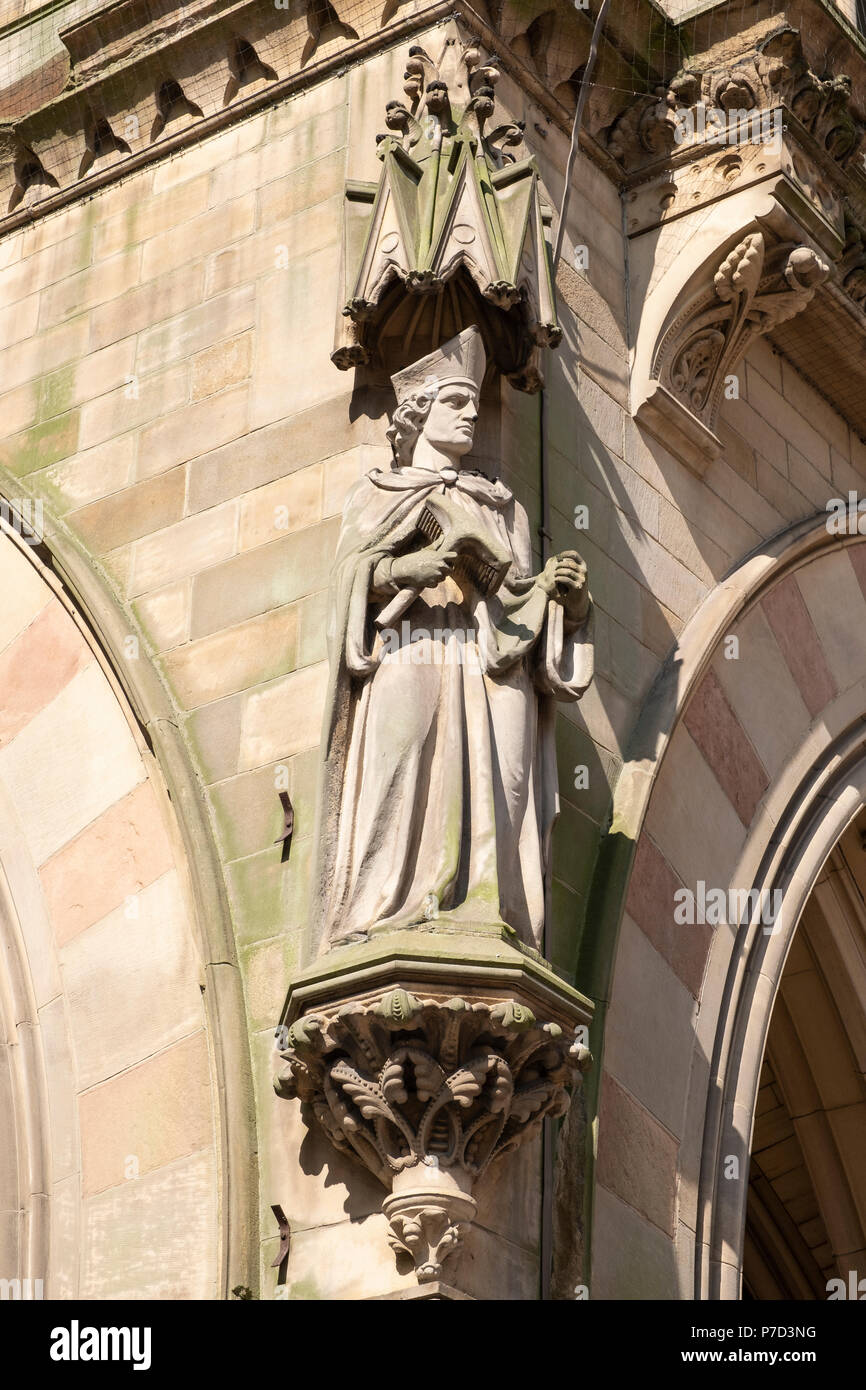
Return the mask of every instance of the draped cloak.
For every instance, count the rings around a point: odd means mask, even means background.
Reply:
[[[593,678],[592,615],[575,631],[566,631],[563,608],[533,580],[527,514],[504,484],[465,470],[447,482],[438,471],[410,466],[366,474],[347,496],[329,594],[328,639],[330,674],[322,748],[318,881],[321,947],[364,938],[371,929],[429,923],[458,930],[509,925],[526,944],[541,948],[550,834],[558,808],[554,731],[555,700],[578,700]],[[373,577],[380,560],[406,552],[427,498],[447,491],[469,518],[478,537],[493,537],[510,552],[513,562],[498,593],[486,600],[471,585],[450,577],[418,594],[384,634],[374,624],[391,597],[374,594]]]

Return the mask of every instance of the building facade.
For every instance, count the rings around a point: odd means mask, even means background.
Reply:
[[[613,0],[592,59],[594,12],[559,0],[235,0],[8,1],[0,6],[0,503],[0,932],[0,1097],[0,1277],[41,1280],[49,1298],[823,1299],[866,1273],[866,506],[866,37],[857,7],[814,0],[684,6]],[[395,754],[371,833],[359,830],[375,790],[369,775],[349,796],[363,679],[336,605],[344,558],[370,549],[364,487],[405,475],[425,498],[422,418],[403,437],[395,410],[463,381],[478,507],[509,498],[505,559],[491,542],[472,574],[494,605],[523,570],[551,576],[532,641],[546,646],[530,697],[531,753],[512,762],[524,828],[477,888],[491,912],[458,913],[469,890],[430,886],[422,904],[355,922],[361,870],[379,854],[375,891],[402,853],[423,866],[451,834],[448,801],[434,836],[438,780],[461,759],[463,786],[480,786],[484,724],[445,702],[416,768]],[[382,759],[401,748],[421,683],[383,705]],[[490,802],[500,806],[515,719],[490,733]],[[555,559],[576,551],[585,563],[592,606],[568,598],[569,573]],[[483,815],[472,802],[454,843],[479,863]],[[319,910],[344,873],[343,930]],[[563,200],[579,95],[583,114]],[[395,572],[379,607],[405,593]]]

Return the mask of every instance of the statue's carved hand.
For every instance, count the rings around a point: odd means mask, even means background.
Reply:
[[[456,558],[456,552],[449,550],[439,550],[429,547],[394,559],[391,569],[392,580],[402,586],[420,590],[437,585],[449,573]]]
[[[577,551],[569,550],[551,557],[539,578],[539,582],[551,598],[562,605],[568,625],[579,626],[585,619],[589,610],[589,592],[587,586],[587,568]]]

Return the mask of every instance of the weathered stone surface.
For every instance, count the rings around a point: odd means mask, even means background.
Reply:
[[[694,742],[687,735],[668,750],[658,775],[658,786],[665,791],[649,811],[646,825],[656,844],[684,884],[694,891],[699,879],[712,886],[724,881],[724,867],[735,861],[745,837],[745,829],[736,811]],[[669,789],[675,786],[678,790],[672,796]]]
[[[204,400],[199,400],[183,409],[177,408],[141,432],[137,473],[139,478],[149,477],[207,453],[243,435],[247,426],[249,402],[249,387],[243,385],[230,388]],[[177,400],[176,406],[183,406],[185,399],[185,388],[183,398]]]
[[[176,228],[171,227],[146,240],[141,253],[141,279],[145,281],[167,273],[189,260],[188,247],[194,244],[198,256],[204,256],[227,245],[252,231],[255,221],[255,198],[251,193],[207,210],[185,224],[183,236],[178,236]]]
[[[252,357],[253,338],[251,333],[247,333],[205,349],[194,358],[192,365],[192,399],[197,400],[245,380],[249,376]]]
[[[363,411],[353,420],[347,408],[351,397],[347,394],[267,427],[255,430],[235,442],[193,462],[190,468],[189,511],[194,512],[275,481],[319,459],[324,459],[348,449],[350,445],[381,438],[381,427]]]
[[[215,1275],[217,1218],[216,1205],[216,1165],[212,1151],[204,1150],[129,1182],[122,1187],[115,1186],[88,1199],[84,1205],[83,1255],[85,1272],[81,1297],[124,1300],[147,1298],[171,1300],[206,1299],[218,1296]],[[191,1242],[198,1254],[194,1261],[190,1260]]]
[[[45,483],[60,496],[63,510],[81,508],[92,502],[121,490],[131,481],[136,453],[137,439],[134,434],[129,434],[53,465],[45,471]]]
[[[330,354],[333,343],[333,324],[319,312],[319,287],[323,282],[336,283],[340,259],[339,248],[336,243],[316,250],[309,256],[290,260],[286,268],[273,271],[259,282],[262,290],[250,424],[255,430],[342,393],[342,388],[330,362]],[[296,325],[304,325],[304,353],[299,359],[296,350]],[[291,320],[285,313],[285,304],[294,306]],[[286,362],[292,362],[292,371],[286,371]]]
[[[809,714],[760,606],[756,606],[740,621],[738,634],[740,647],[737,659],[726,659],[723,655],[715,660],[713,668],[750,740],[771,778],[779,772],[794,750],[791,744],[791,731],[808,725]],[[767,699],[768,690],[773,690],[772,702]]]
[[[774,588],[762,601],[762,606],[787,664],[798,685],[810,714],[815,715],[836,693],[836,687],[829,669],[817,634],[795,578],[791,575]]]
[[[126,894],[121,905],[102,920],[75,935],[60,951],[71,1030],[81,1088],[90,1087],[189,1035],[202,1023],[202,1009],[195,953],[176,873],[170,870],[151,883]]]
[[[183,364],[158,371],[140,380],[132,380],[126,385],[86,403],[81,410],[81,427],[76,446],[83,451],[134,429],[139,429],[150,421],[164,414],[178,409],[186,401],[188,389],[187,367]],[[139,440],[139,459],[143,451]]]
[[[282,222],[302,211],[343,192],[346,156],[342,147],[331,152],[262,185],[260,189],[258,223],[262,229]]]
[[[49,594],[44,583],[34,567],[22,562],[20,554],[10,542],[4,540],[0,545],[0,581],[7,599],[0,607],[0,649],[5,649],[37,616],[49,601]]]
[[[648,835],[643,835],[639,841],[631,874],[627,904],[628,912],[695,998],[699,997],[703,974],[713,929],[705,924],[678,925],[673,918],[678,899],[674,896],[683,886]]]
[[[678,1289],[674,1248],[667,1234],[641,1216],[629,1205],[600,1185],[597,1192],[594,1232],[603,1232],[593,1244],[592,1277],[592,1297],[597,1300],[648,1299],[668,1299],[676,1296]]]
[[[279,756],[288,757],[318,743],[320,737],[327,673],[327,663],[321,662],[293,673],[248,696],[243,706],[239,754],[239,769],[244,771],[269,763]]]
[[[846,552],[822,558],[821,566],[805,566],[798,575],[797,584],[816,630],[832,680],[840,693],[863,676],[863,654],[859,643],[852,641],[852,627],[860,627],[858,615],[866,616],[863,595]]]
[[[200,1031],[96,1086],[80,1097],[83,1193],[86,1197],[129,1182],[127,1158],[134,1158],[140,1178],[169,1163],[209,1147],[213,1143],[211,1098],[205,1034]]]
[[[688,924],[676,927],[676,937],[667,934],[668,951],[663,954],[652,938],[625,913],[622,925],[616,970],[617,999],[607,1021],[605,1044],[605,1065],[613,1077],[644,1105],[674,1138],[682,1139],[685,1127],[684,1096],[688,1088],[692,1066],[691,1043],[696,1013],[694,991],[681,981],[686,968],[693,965],[698,949],[689,939],[696,934],[705,958],[710,929]],[[628,1009],[619,1009],[620,998],[628,1003]]]
[[[270,282],[271,292],[279,293],[281,276],[285,280],[293,263],[304,260],[309,254],[309,247],[339,246],[340,229],[340,199],[334,198],[297,212],[285,221],[267,227],[215,256],[208,262],[205,281],[205,294],[217,295],[234,285],[254,282],[276,271]]]
[[[767,774],[728,702],[716,675],[711,670],[705,677],[692,699],[685,714],[685,725],[735,807],[745,827],[750,825],[757,806],[769,785]]]
[[[183,468],[176,469],[115,493],[109,497],[95,502],[70,514],[69,522],[96,554],[102,554],[180,521],[183,515],[186,479]]]
[[[89,266],[49,287],[40,298],[39,326],[46,328],[134,289],[140,281],[142,258],[140,248],[133,248],[110,258],[98,267]]]
[[[192,583],[191,579],[187,578],[165,587],[139,599],[136,605],[138,615],[148,636],[158,651],[166,651],[186,641],[189,635]]]
[[[136,361],[138,372],[144,375],[173,361],[189,358],[252,327],[255,314],[255,293],[252,285],[242,283],[227,293],[208,298],[202,303],[156,325],[139,335]],[[211,393],[199,390],[198,396]],[[195,363],[192,376],[195,382]]]
[[[163,272],[149,282],[94,310],[90,315],[91,346],[96,349],[146,328],[181,312],[198,303],[202,296],[203,268],[201,263],[184,265],[170,273]],[[80,323],[86,328],[86,320],[75,320],[70,327]]]
[[[304,594],[325,587],[339,527],[337,522],[329,521],[319,526],[307,528],[227,561],[197,575],[194,581],[191,636],[196,638],[294,601]]]
[[[297,608],[290,605],[224,631],[177,648],[165,659],[164,668],[171,684],[182,704],[187,708],[192,708],[273,679],[294,665],[298,620]]]
[[[248,494],[242,499],[240,519],[239,548],[242,552],[278,539],[283,534],[315,524],[322,518],[323,469],[321,465],[312,465],[283,480],[273,483]]]
[[[171,865],[171,853],[155,795],[149,783],[142,783],[135,791],[107,811],[42,865],[40,876],[57,941],[61,946],[168,871]]]
[[[69,681],[92,660],[92,653],[71,619],[59,604],[52,604],[40,613],[21,636],[0,655],[0,748],[6,746],[29,721],[64,690]]]
[[[180,188],[167,189],[149,198],[143,194],[131,207],[101,221],[95,230],[93,251],[95,260],[99,261],[159,234],[170,228],[175,228],[206,210],[208,203],[209,180],[207,175],[186,179]]]
[[[144,778],[144,769],[123,714],[98,665],[92,661],[68,682],[62,692],[34,717],[0,753],[0,772],[18,807],[18,813],[35,862],[40,864],[116,801],[130,792]]]
[[[211,566],[235,552],[238,504],[229,503],[181,521],[139,541],[134,546],[129,592],[135,596]]]

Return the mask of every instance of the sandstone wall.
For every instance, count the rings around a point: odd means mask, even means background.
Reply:
[[[270,1090],[272,1033],[292,970],[302,956],[310,877],[316,764],[325,678],[325,592],[345,491],[362,472],[388,462],[384,392],[353,393],[353,379],[331,365],[344,180],[376,178],[375,140],[385,101],[400,92],[406,45],[399,45],[60,210],[0,239],[0,458],[7,497],[31,492],[107,583],[168,689],[201,782],[227,885],[248,1016],[262,1160],[260,1198],[266,1295],[277,1277],[267,1269],[278,1244],[270,1205],[281,1201],[295,1233],[287,1291],[298,1298],[386,1292],[398,1283],[374,1214],[381,1195],[358,1179],[349,1198],[345,1171]],[[740,371],[740,399],[725,403],[722,456],[701,480],[636,429],[628,410],[628,334],[621,202],[607,175],[581,156],[559,284],[564,343],[549,359],[544,421],[554,548],[578,546],[588,563],[597,612],[597,679],[581,705],[562,710],[559,722],[562,812],[556,834],[553,959],[571,973],[592,944],[583,924],[593,867],[628,738],[651,683],[689,616],[739,559],[787,524],[816,510],[866,477],[866,450],[822,399],[764,344]],[[501,1260],[503,1296],[532,1297],[537,1284],[538,1210],[532,1179],[539,1153],[524,1156],[526,1207],[514,1218],[492,1192],[471,1259]],[[502,386],[502,422],[489,445],[536,524],[540,519],[539,402]],[[566,137],[506,78],[496,95],[522,120],[552,207],[559,203]],[[276,789],[285,784],[296,810],[295,834],[287,864],[275,845],[282,819]],[[119,971],[133,970],[121,939],[108,949]],[[589,248],[586,272],[571,268],[577,243]],[[588,531],[574,530],[576,505],[589,506]],[[132,1101],[121,1099],[108,1119],[125,1124]],[[574,768],[589,767],[589,789],[575,791]],[[193,1119],[184,1118],[182,1147],[192,1152]],[[125,1085],[96,1073],[85,1084]]]
[[[210,1298],[218,1293],[221,1244],[219,1105],[203,1000],[203,966],[181,837],[159,768],[87,628],[27,548],[0,536],[0,582],[4,597],[0,631],[0,1013],[0,1076],[4,1121],[0,1145],[0,1264],[43,1281],[46,1298]]]

